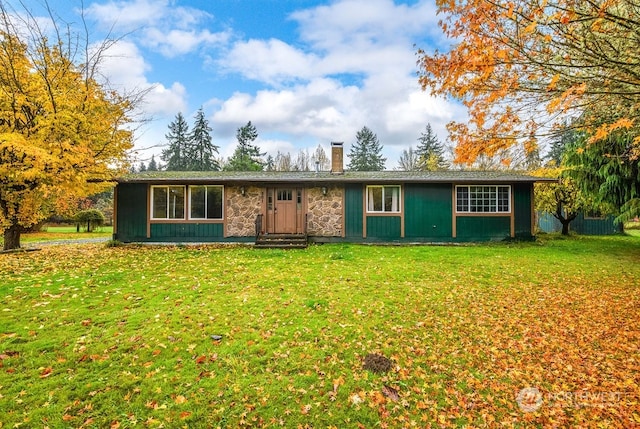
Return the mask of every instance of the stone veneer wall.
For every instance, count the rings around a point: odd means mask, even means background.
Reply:
[[[337,187],[328,187],[327,195],[322,195],[321,188],[317,187],[307,188],[308,214],[308,234],[314,236],[329,236],[338,237],[342,236],[343,220],[343,188]]]
[[[245,187],[245,196],[241,194],[240,187],[225,187],[226,197],[225,220],[226,218],[226,231],[225,236],[232,237],[246,237],[255,235],[255,222],[256,218],[262,211],[262,203],[263,197],[262,192],[262,188],[254,187]]]

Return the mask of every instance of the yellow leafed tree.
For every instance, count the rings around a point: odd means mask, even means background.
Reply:
[[[20,248],[20,234],[22,229],[40,221],[47,214],[42,208],[75,195],[81,196],[103,189],[110,180],[127,166],[127,152],[132,146],[132,134],[125,127],[130,121],[128,115],[133,107],[132,99],[104,88],[94,78],[98,65],[95,60],[101,58],[100,52],[89,55],[80,62],[74,62],[73,52],[84,51],[64,41],[79,39],[59,36],[52,42],[42,33],[33,17],[23,20],[20,27],[15,25],[15,15],[0,1],[0,223],[4,232],[4,250]],[[106,43],[97,50],[106,49]]]

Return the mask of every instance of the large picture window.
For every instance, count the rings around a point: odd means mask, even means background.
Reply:
[[[152,219],[185,219],[185,186],[153,186],[151,189],[152,195],[151,202],[152,208],[151,206]]]
[[[396,185],[390,186],[367,186],[367,212],[372,213],[396,213],[400,212],[400,186]]]
[[[223,186],[189,186],[190,202],[190,219],[223,219]]]
[[[456,186],[456,211],[462,213],[510,213],[510,196],[511,186],[484,186]]]

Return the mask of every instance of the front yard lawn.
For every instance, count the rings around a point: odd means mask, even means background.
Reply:
[[[339,428],[404,427],[631,427],[640,425],[640,240],[637,236],[555,238],[536,243],[406,247],[347,245],[318,245],[303,251],[259,250],[246,247],[159,247],[51,246],[37,252],[0,255],[0,428],[252,427],[335,427]],[[363,368],[364,357],[373,352],[391,359],[391,370],[377,372]]]

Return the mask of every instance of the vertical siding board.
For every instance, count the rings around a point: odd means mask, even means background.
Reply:
[[[579,234],[590,235],[608,235],[622,232],[621,225],[614,223],[615,216],[610,215],[603,218],[585,218],[584,213],[579,213],[578,217],[570,224],[570,230],[574,231]]]
[[[224,238],[223,235],[224,228],[222,223],[205,223],[201,224],[195,223],[155,223],[151,225],[151,233],[153,241],[166,242],[202,242],[217,241]]]
[[[399,240],[401,237],[401,216],[367,216],[367,238],[376,239],[384,239]]]
[[[489,240],[502,240],[510,237],[511,225],[511,216],[457,216],[457,238],[462,241]]]
[[[405,237],[410,238],[420,238],[435,239],[450,238],[452,235],[452,210],[451,185],[447,184],[407,184],[405,188]]]
[[[138,241],[146,239],[147,219],[148,214],[147,209],[147,185],[143,184],[118,184],[117,203],[118,210],[116,222],[118,226],[117,239],[121,241]]]
[[[533,190],[533,184],[515,184],[512,186],[513,198],[514,202],[513,213],[515,217],[514,225],[516,238],[531,238],[533,235],[533,231],[531,231],[532,219],[532,214],[531,210]]]
[[[344,208],[345,214],[345,237],[363,238],[363,193],[361,185],[345,185],[345,204]]]
[[[622,232],[622,226],[614,223],[615,216],[610,215],[602,219],[596,218],[585,218],[583,213],[579,213],[577,217],[569,225],[570,231],[578,234],[587,235],[608,235]],[[555,233],[560,232],[562,227],[560,222],[549,213],[541,212],[538,215],[538,227],[540,231],[547,233]]]

